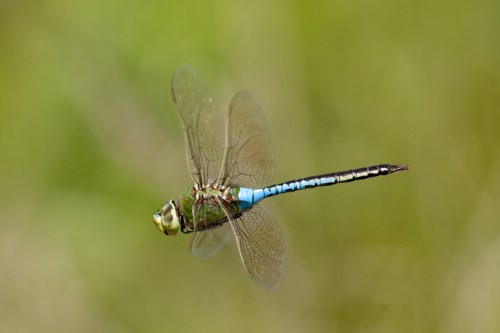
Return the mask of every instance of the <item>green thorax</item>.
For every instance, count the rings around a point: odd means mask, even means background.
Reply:
[[[226,214],[219,204],[219,198],[228,202],[233,202],[229,206],[234,215],[237,215],[239,210],[237,205],[233,198],[237,198],[238,188],[234,188],[224,192],[219,189],[210,188],[201,190],[199,189],[191,188],[179,197],[177,204],[183,220],[182,232],[194,232],[193,205],[197,197],[204,201],[203,202],[197,211],[198,221],[199,225],[197,227],[198,230],[202,230],[219,227],[223,223],[227,222]]]

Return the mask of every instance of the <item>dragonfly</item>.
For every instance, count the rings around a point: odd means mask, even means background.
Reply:
[[[205,84],[190,67],[183,65],[176,70],[172,80],[171,89],[173,100],[184,130],[185,145],[188,169],[194,185],[177,199],[169,201],[153,215],[153,221],[157,228],[166,235],[176,235],[179,230],[183,233],[193,233],[189,246],[191,254],[204,258],[210,257],[219,251],[234,234],[241,261],[246,271],[256,284],[267,290],[275,290],[280,284],[284,275],[285,251],[284,237],[277,220],[271,212],[258,203],[265,198],[296,191],[348,182],[396,173],[409,169],[404,164],[383,164],[302,178],[271,185],[274,171],[274,152],[269,129],[261,105],[250,91],[240,91],[232,98],[224,129],[224,120]]]

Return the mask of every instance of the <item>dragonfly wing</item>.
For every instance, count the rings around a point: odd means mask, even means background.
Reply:
[[[194,231],[195,231],[190,243],[190,250],[193,255],[198,257],[207,258],[218,252],[227,242],[231,236],[231,232],[227,222],[227,218],[224,212],[221,208],[217,197],[207,197],[205,198],[200,198],[194,202],[192,209],[193,213]]]
[[[234,96],[230,106],[226,128],[226,144],[223,162],[218,183],[225,186],[235,185],[258,188],[268,185],[272,182],[274,167],[273,147],[267,123],[261,107],[259,103],[252,93],[245,91],[241,91]]]
[[[281,282],[284,273],[285,251],[285,242],[278,223],[276,219],[268,210],[261,206],[255,205],[241,215],[235,214],[234,211],[235,204],[224,202],[220,202],[228,217],[236,239],[240,256],[245,268],[253,280],[260,286],[269,290],[273,290],[277,288]]]
[[[226,223],[221,226],[216,228],[198,232],[194,233],[190,243],[190,250],[193,255],[198,257],[205,258],[211,257],[215,254],[226,244],[229,239],[231,235],[231,230],[228,223]]]
[[[189,171],[194,182],[200,185],[208,184],[216,180],[219,173],[222,157],[224,140],[223,135],[222,115],[218,111],[215,103],[213,99],[205,85],[192,69],[186,66],[180,66],[175,73],[172,82],[172,96],[183,125],[185,137],[186,152]]]

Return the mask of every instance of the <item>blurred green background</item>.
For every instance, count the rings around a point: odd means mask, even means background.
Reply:
[[[214,1],[29,1],[1,0],[0,5],[0,212],[0,332],[500,332],[500,1],[476,1]],[[213,258],[205,261],[191,256],[188,250],[189,235],[166,238],[154,228],[150,215],[168,200],[181,194],[191,183],[186,168],[182,130],[170,96],[170,80],[176,66],[189,63],[205,81],[224,113],[233,94],[241,88],[251,89],[261,102],[269,122],[275,148],[276,182],[310,175],[387,162],[409,164],[412,171],[393,176],[280,196],[263,203],[278,216],[287,241],[286,273],[278,291],[269,294],[253,284],[241,267],[234,241]]]

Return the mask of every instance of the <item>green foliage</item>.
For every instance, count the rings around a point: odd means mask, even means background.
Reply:
[[[500,150],[500,54],[500,1],[417,2],[379,1],[275,2],[183,1],[122,2],[118,1],[0,1],[0,207],[2,214],[0,229],[0,332],[176,331],[192,332],[498,332],[500,328],[500,224]],[[287,259],[284,282],[276,292],[269,294],[254,286],[241,267],[234,243],[206,262],[189,256],[189,236],[165,237],[153,227],[151,216],[167,199],[179,196],[191,184],[186,167],[182,130],[170,98],[170,79],[176,67],[184,62],[192,66],[206,82],[224,113],[232,95],[243,88],[253,91],[262,104],[269,121],[276,157],[275,182],[377,163],[408,163],[411,172],[371,180],[279,196],[262,203],[278,216],[287,242]]]

